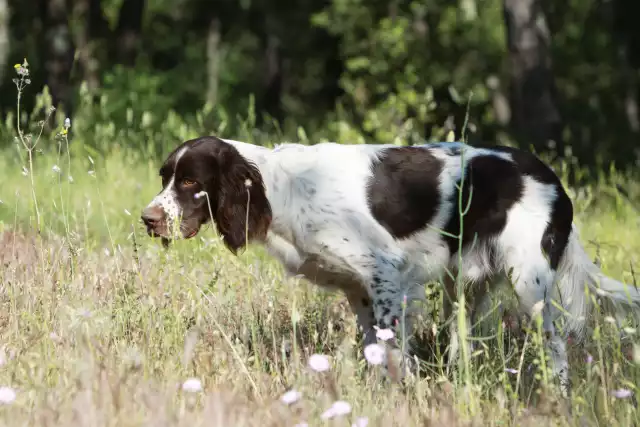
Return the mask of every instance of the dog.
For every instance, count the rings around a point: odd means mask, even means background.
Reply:
[[[507,274],[518,298],[520,313],[530,317],[541,316],[554,375],[566,395],[569,389],[568,362],[564,337],[557,332],[553,322],[563,314],[568,332],[578,339],[583,335],[591,303],[584,286],[617,307],[637,308],[640,303],[639,290],[605,276],[584,251],[573,218],[573,205],[556,173],[532,153],[509,147],[476,148],[463,143],[433,143],[416,146],[319,144],[315,145],[283,144],[273,149],[208,135],[181,143],[168,157],[159,170],[163,189],[141,213],[149,235],[168,240],[193,237],[212,219],[227,248],[235,254],[250,243],[264,244],[270,254],[280,260],[290,274],[302,275],[317,285],[343,291],[355,315],[366,345],[377,342],[375,328],[390,329],[405,343],[412,332],[412,322],[405,308],[424,296],[424,283],[442,279],[451,301],[456,299],[453,277],[460,277],[471,288],[501,274]],[[551,302],[553,298],[565,309],[561,312]],[[445,303],[445,312],[452,312],[452,302]],[[469,317],[473,317],[474,302],[470,300]]]

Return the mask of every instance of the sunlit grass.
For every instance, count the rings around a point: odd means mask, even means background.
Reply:
[[[423,365],[422,375],[402,387],[385,377],[379,366],[385,346],[370,347],[366,353],[356,342],[355,318],[341,294],[329,294],[297,278],[286,278],[281,267],[256,246],[235,258],[226,250],[211,227],[192,240],[175,242],[168,251],[145,235],[138,213],[161,187],[156,163],[115,145],[108,156],[92,157],[82,151],[82,141],[61,139],[41,141],[44,153],[35,153],[32,171],[18,156],[21,145],[6,151],[0,159],[0,414],[2,425],[150,425],[253,425],[257,426],[332,425],[358,426],[421,425],[571,425],[580,420],[588,425],[627,426],[640,422],[640,413],[633,404],[640,382],[640,352],[636,330],[626,327],[630,339],[620,342],[619,326],[603,315],[595,314],[595,329],[585,348],[571,348],[573,399],[566,406],[552,388],[545,389],[538,332],[509,340],[508,324],[495,319],[493,328],[507,336],[483,340],[470,357],[468,376],[446,375],[442,358],[433,357]],[[621,197],[613,185],[604,183],[585,188],[570,188],[584,244],[606,273],[631,283],[640,247],[636,202],[640,202],[640,187],[633,180],[612,176],[630,193],[631,200]],[[442,328],[429,317],[432,307],[425,307],[423,329],[439,337]]]

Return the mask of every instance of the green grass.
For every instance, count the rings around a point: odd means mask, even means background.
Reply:
[[[350,426],[359,417],[368,417],[370,426],[409,425],[453,426],[458,425],[581,425],[627,426],[640,422],[640,412],[630,399],[618,399],[610,393],[621,388],[637,393],[640,382],[640,350],[635,330],[626,329],[631,338],[621,343],[618,328],[594,308],[594,333],[584,348],[571,348],[573,400],[564,403],[547,382],[540,350],[540,334],[534,331],[515,336],[503,329],[499,318],[488,322],[501,335],[481,341],[464,373],[446,376],[441,356],[429,359],[418,378],[409,381],[406,390],[384,378],[376,366],[366,366],[356,339],[355,320],[342,294],[329,294],[297,278],[286,278],[281,267],[256,246],[235,258],[226,250],[211,227],[192,240],[176,242],[167,250],[146,235],[139,221],[139,212],[159,190],[158,164],[105,138],[96,145],[111,147],[107,155],[89,157],[80,138],[72,139],[69,154],[65,140],[39,142],[43,153],[34,150],[33,170],[29,168],[24,144],[5,151],[0,159],[0,306],[0,384],[17,392],[15,402],[0,406],[2,425],[90,425],[137,426],[141,425],[292,426],[305,420],[311,426],[328,424]],[[640,206],[640,185],[615,173],[588,187],[569,188],[584,244],[606,273],[631,283],[640,247],[636,206]],[[324,422],[319,415],[338,399],[352,404],[351,415]],[[332,364],[329,373],[311,372],[306,361],[314,352],[328,355]],[[424,308],[423,330],[440,332],[443,327],[428,315],[437,303]],[[302,392],[302,400],[289,407],[278,399],[291,388]],[[202,381],[203,392],[184,392],[180,386],[191,377]],[[614,183],[624,186],[630,198],[621,197]],[[521,378],[504,370],[522,367]],[[180,141],[166,142],[167,150]]]
[[[508,348],[506,356],[496,350],[498,341],[488,341],[472,359],[472,389],[466,389],[456,377],[444,378],[443,370],[433,365],[403,393],[397,385],[386,382],[376,369],[366,369],[357,350],[354,318],[342,296],[321,291],[306,282],[284,276],[281,267],[255,246],[237,258],[229,254],[211,228],[192,241],[177,242],[167,251],[144,233],[138,219],[139,211],[159,189],[156,164],[135,160],[122,150],[101,159],[74,158],[70,163],[73,182],[69,182],[69,163],[54,156],[38,156],[34,170],[35,192],[40,212],[42,233],[37,235],[30,180],[9,152],[0,165],[1,260],[0,339],[4,364],[0,369],[0,383],[18,391],[15,403],[0,407],[0,419],[7,425],[292,425],[302,420],[320,426],[319,414],[338,398],[353,405],[353,418],[367,415],[372,425],[449,425],[470,420],[479,425],[505,425],[519,416],[518,425],[546,422],[569,423],[565,411],[550,391],[539,394],[529,380],[515,393],[515,376],[503,371],[518,366],[520,348]],[[627,349],[615,336],[615,326],[599,318],[600,334],[587,345],[595,361],[586,365],[584,349],[573,349],[573,415],[601,425],[630,425],[640,418],[630,399],[614,399],[609,391],[622,388],[635,390],[640,381],[640,368],[624,356]],[[572,192],[583,237],[591,254],[597,254],[607,274],[629,281],[640,243],[636,212],[631,204],[600,185]],[[305,363],[311,353],[329,354],[332,364],[329,376],[310,372]],[[289,408],[277,400],[291,386],[304,394],[300,403]],[[180,390],[180,384],[192,376],[203,381],[204,392],[193,395]],[[477,402],[477,414],[469,414],[470,401]],[[335,425],[351,425],[344,418]]]

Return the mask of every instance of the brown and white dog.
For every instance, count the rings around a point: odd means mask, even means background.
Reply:
[[[606,277],[583,251],[573,220],[573,205],[556,174],[533,154],[508,147],[475,148],[459,143],[440,143],[409,147],[323,143],[311,146],[285,144],[272,149],[214,137],[204,137],[184,142],[170,154],[160,169],[163,189],[141,213],[149,234],[167,239],[194,237],[204,223],[213,220],[228,249],[235,253],[250,242],[261,243],[294,274],[302,274],[319,285],[343,290],[365,335],[365,344],[376,342],[374,327],[390,328],[408,338],[412,328],[403,315],[403,301],[424,298],[424,284],[453,272],[474,286],[508,272],[519,301],[521,312],[527,316],[541,315],[554,370],[564,390],[568,390],[568,364],[564,339],[557,334],[553,321],[563,315],[566,321],[566,332],[581,338],[590,303],[583,286],[616,305],[639,306],[640,294],[635,288]],[[551,303],[552,297],[564,308],[564,314]]]

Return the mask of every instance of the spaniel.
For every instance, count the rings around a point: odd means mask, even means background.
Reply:
[[[556,174],[533,154],[510,147],[476,148],[460,143],[438,143],[416,146],[319,144],[311,146],[284,143],[274,149],[208,136],[184,142],[171,153],[161,167],[162,190],[143,211],[142,218],[149,234],[166,240],[193,237],[211,218],[228,249],[234,253],[252,242],[263,244],[292,274],[302,275],[318,285],[343,290],[355,314],[366,345],[377,341],[374,326],[392,329],[402,341],[412,334],[412,324],[405,312],[412,301],[424,297],[424,283],[441,279],[446,285],[445,311],[451,312],[456,289],[453,278],[459,277],[472,288],[501,274],[508,276],[518,298],[521,314],[533,317],[540,314],[555,375],[564,391],[568,391],[568,363],[564,339],[557,333],[553,321],[564,313],[568,332],[581,336],[591,301],[584,291],[585,286],[611,303],[635,307],[640,303],[640,294],[635,288],[606,277],[585,253],[573,222],[573,205]],[[475,305],[472,299],[469,310],[472,319]],[[550,303],[555,298],[564,310]]]

